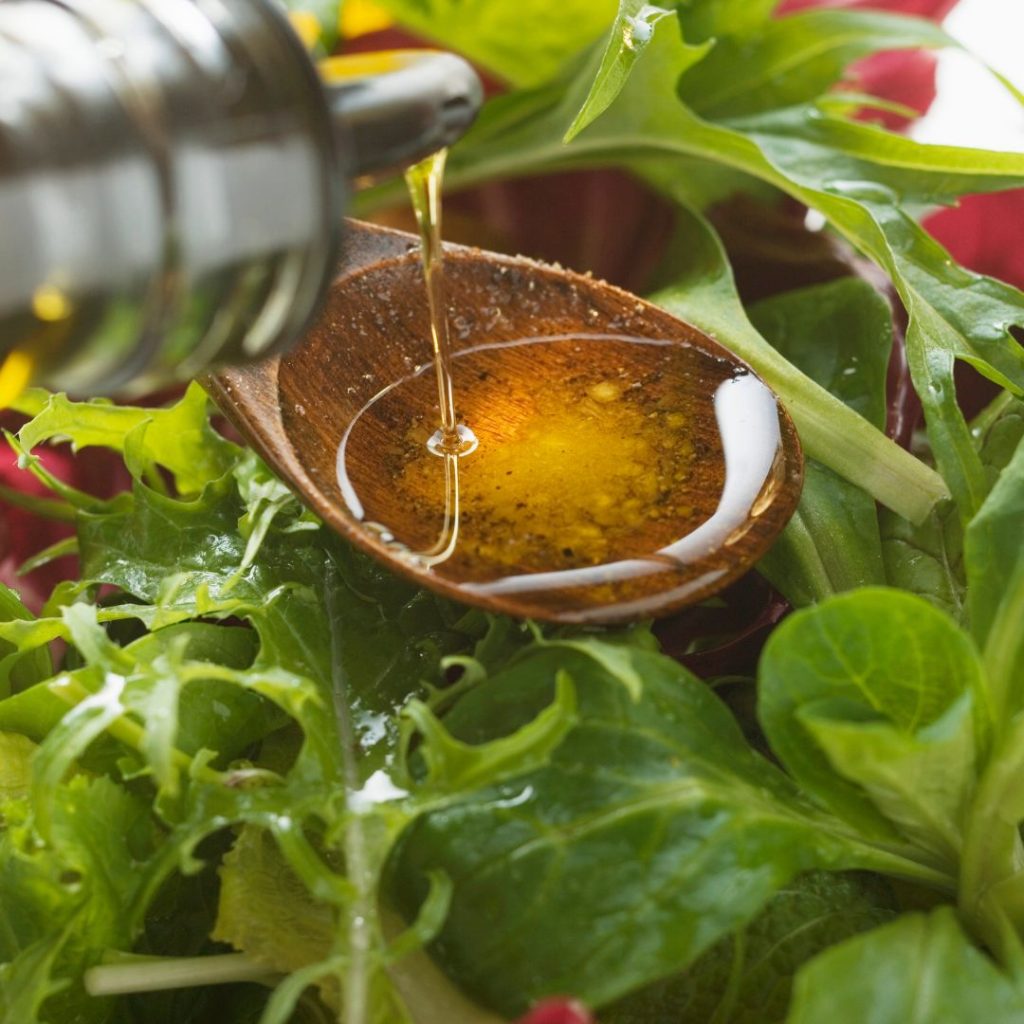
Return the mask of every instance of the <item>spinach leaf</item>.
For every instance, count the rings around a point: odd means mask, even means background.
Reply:
[[[704,1024],[728,1020],[729,1024],[771,1024],[785,1019],[793,978],[799,968],[822,951],[850,937],[892,920],[897,914],[895,899],[883,879],[862,873],[836,874],[813,872],[798,877],[774,895],[763,910],[751,923],[717,944],[682,974],[669,978],[605,1008],[601,1015],[602,1024]]]
[[[986,956],[971,944],[950,908],[943,908],[927,916],[920,914],[905,915],[896,922],[847,941],[821,954],[798,974],[787,1024],[815,1024],[826,1019],[841,1024],[859,1024],[868,1019],[874,1024],[904,1024],[908,1021],[935,1024],[980,1019],[997,1024],[1020,1020],[1024,1012],[1024,1002],[1017,987]]]
[[[565,135],[565,141],[569,141],[601,115],[615,99],[632,71],[634,63],[653,38],[655,25],[663,18],[672,16],[673,10],[645,3],[641,0],[622,0],[610,31],[608,42],[587,98]],[[714,46],[714,40],[707,39],[699,44],[685,47],[686,59],[677,70],[681,72],[690,65],[701,62]]]
[[[863,845],[828,816],[812,810],[784,775],[752,751],[724,706],[680,665],[656,653],[582,640],[541,642],[468,692],[445,717],[445,725],[463,742],[480,743],[522,726],[551,702],[560,673],[567,673],[577,693],[577,722],[543,765],[429,807],[407,827],[390,857],[385,890],[407,917],[422,903],[429,874],[443,871],[453,886],[449,913],[431,950],[451,976],[477,1000],[506,1014],[520,1013],[535,999],[570,990],[597,1007],[689,964],[727,934],[750,921],[770,897],[798,873],[811,868],[882,865],[894,852]]]
[[[980,455],[989,475],[990,484],[994,484],[1000,473],[1006,468],[1024,435],[1024,403],[1004,390],[972,422],[971,431]]]
[[[916,596],[894,590],[866,588],[828,600],[789,618],[770,637],[760,665],[759,717],[775,752],[808,792],[868,835],[901,834],[953,874],[963,843],[964,816],[989,739],[989,708],[980,658],[971,642],[947,617]]]
[[[963,561],[963,527],[954,505],[947,501],[937,505],[921,523],[914,524],[887,509],[878,511],[886,584],[909,591],[927,600],[959,623],[965,619],[966,584]]]
[[[730,33],[721,38],[698,66],[683,71],[680,86],[681,98],[704,118],[719,119],[746,115],[787,107],[816,99],[838,80],[847,67],[859,58],[879,50],[924,46],[939,47],[953,45],[953,41],[935,24],[873,11],[821,9],[771,19],[761,26],[751,46],[751,32]],[[680,17],[687,38],[694,32],[686,11]]]

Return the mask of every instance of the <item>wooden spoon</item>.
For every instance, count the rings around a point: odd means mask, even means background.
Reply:
[[[698,329],[611,285],[530,260],[455,246],[445,247],[457,403],[460,395],[459,366],[500,354],[522,387],[501,383],[470,411],[460,408],[484,445],[513,443],[514,427],[534,396],[571,378],[657,381],[688,392],[687,457],[680,456],[680,494],[662,495],[667,512],[651,517],[609,550],[607,559],[573,561],[574,549],[542,537],[543,525],[491,548],[454,545],[455,557],[433,564],[397,549],[389,533],[417,552],[428,548],[437,524],[397,483],[385,451],[392,442],[411,447],[403,432],[410,423],[437,425],[436,395],[429,367],[412,379],[430,359],[428,311],[417,240],[413,235],[350,221],[344,258],[316,323],[290,355],[245,368],[224,370],[206,382],[216,402],[265,460],[324,521],[359,547],[418,584],[459,601],[517,617],[576,623],[610,623],[660,616],[704,598],[745,573],[765,552],[796,508],[803,477],[802,455],[794,425],[775,398],[742,362]],[[339,444],[347,477],[360,480],[357,503],[339,482]],[[404,378],[400,402],[375,401],[383,389]],[[552,501],[525,484],[518,507]],[[550,338],[564,340],[510,347],[501,342]],[[459,460],[467,479],[477,454]],[[647,339],[645,344],[616,342],[610,336]],[[620,439],[609,436],[609,452]]]

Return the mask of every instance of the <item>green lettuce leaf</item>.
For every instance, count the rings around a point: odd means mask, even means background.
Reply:
[[[52,675],[52,663],[47,649],[41,645],[23,651],[20,646],[0,638],[0,698],[5,697],[12,692],[18,692]],[[34,618],[14,591],[0,582],[0,624],[7,622],[31,622]]]
[[[37,746],[23,735],[0,732],[0,805],[11,799],[22,799],[28,795],[31,781],[31,758]]]
[[[78,981],[85,967],[99,958],[105,948],[127,944],[136,925],[137,898],[146,885],[145,865],[155,856],[159,836],[148,805],[108,779],[77,776],[55,787],[51,800],[49,840],[41,843],[25,804],[7,804],[5,827],[0,833],[0,904],[3,908],[0,942],[0,1003],[6,1024],[33,1024],[37,1021],[98,1024],[109,1015],[109,1002],[88,997]]]
[[[1021,525],[1024,520],[1024,444],[1018,444],[1016,452],[978,513],[968,526],[964,542],[968,581],[968,606],[972,632],[983,651],[993,691],[993,703],[1000,715],[1013,714],[1024,703],[1024,646],[1020,626],[1024,612],[1024,556],[1020,551]]]
[[[788,618],[770,637],[760,665],[759,716],[774,751],[805,789],[864,833],[882,836],[893,829],[931,855],[937,865],[954,874],[963,844],[964,819],[989,737],[990,720],[983,668],[973,643],[948,618],[920,598],[897,590],[866,588],[831,599]]]
[[[1024,1001],[1017,986],[968,940],[951,909],[945,908],[928,915],[908,914],[894,923],[844,942],[820,955],[798,974],[787,1024],[816,1024],[825,1019],[841,1024],[905,1024],[909,1021],[932,1024],[978,1019],[997,1024],[1020,1020],[1024,1012]]]

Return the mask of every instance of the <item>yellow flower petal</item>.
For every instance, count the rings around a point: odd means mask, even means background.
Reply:
[[[344,0],[341,7],[339,28],[343,37],[351,38],[388,28],[393,24],[393,20],[388,12],[373,0]]]
[[[4,409],[15,401],[30,382],[34,371],[34,361],[28,353],[18,350],[14,350],[8,354],[0,365],[0,409]]]
[[[320,39],[321,31],[319,22],[315,15],[307,11],[293,11],[288,13],[291,25],[307,49],[311,50]]]

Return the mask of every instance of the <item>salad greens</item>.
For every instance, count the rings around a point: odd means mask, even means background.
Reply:
[[[1024,185],[1024,156],[921,145],[852,118],[871,99],[834,88],[851,60],[882,49],[951,42],[928,22],[849,9],[774,17],[771,0],[690,0],[674,5],[535,4],[521,0],[386,0],[405,25],[456,45],[515,88],[489,102],[477,127],[452,153],[452,186],[564,167],[627,167],[676,204],[677,220],[655,301],[718,335],[760,371],[789,404],[810,460],[801,508],[761,568],[797,610],[772,632],[756,672],[756,720],[661,651],[648,624],[615,630],[546,629],[461,608],[398,580],[335,537],[250,453],[220,434],[197,384],[169,408],[136,408],[31,392],[19,401],[28,422],[6,437],[21,466],[52,493],[14,501],[74,526],[74,534],[33,558],[29,568],[75,552],[80,578],[58,584],[37,614],[0,584],[0,1020],[7,1024],[286,1024],[498,1024],[554,994],[579,997],[607,1024],[944,1021],[1018,1022],[1024,1015],[1024,558],[1019,541],[1024,505],[1024,355],[1009,328],[1024,323],[1024,294],[958,266],[916,223],[921,214],[962,194]],[[905,347],[929,434],[911,454],[884,436],[886,372],[894,337],[888,301],[859,277],[825,282],[745,306],[705,207],[737,188],[767,201],[783,193],[823,213],[835,231],[887,272],[910,318]],[[131,486],[105,499],[65,483],[46,465],[48,445],[119,452]],[[969,426],[956,403],[952,369],[961,359],[992,380],[997,397]],[[387,185],[362,200],[386,201]]]

